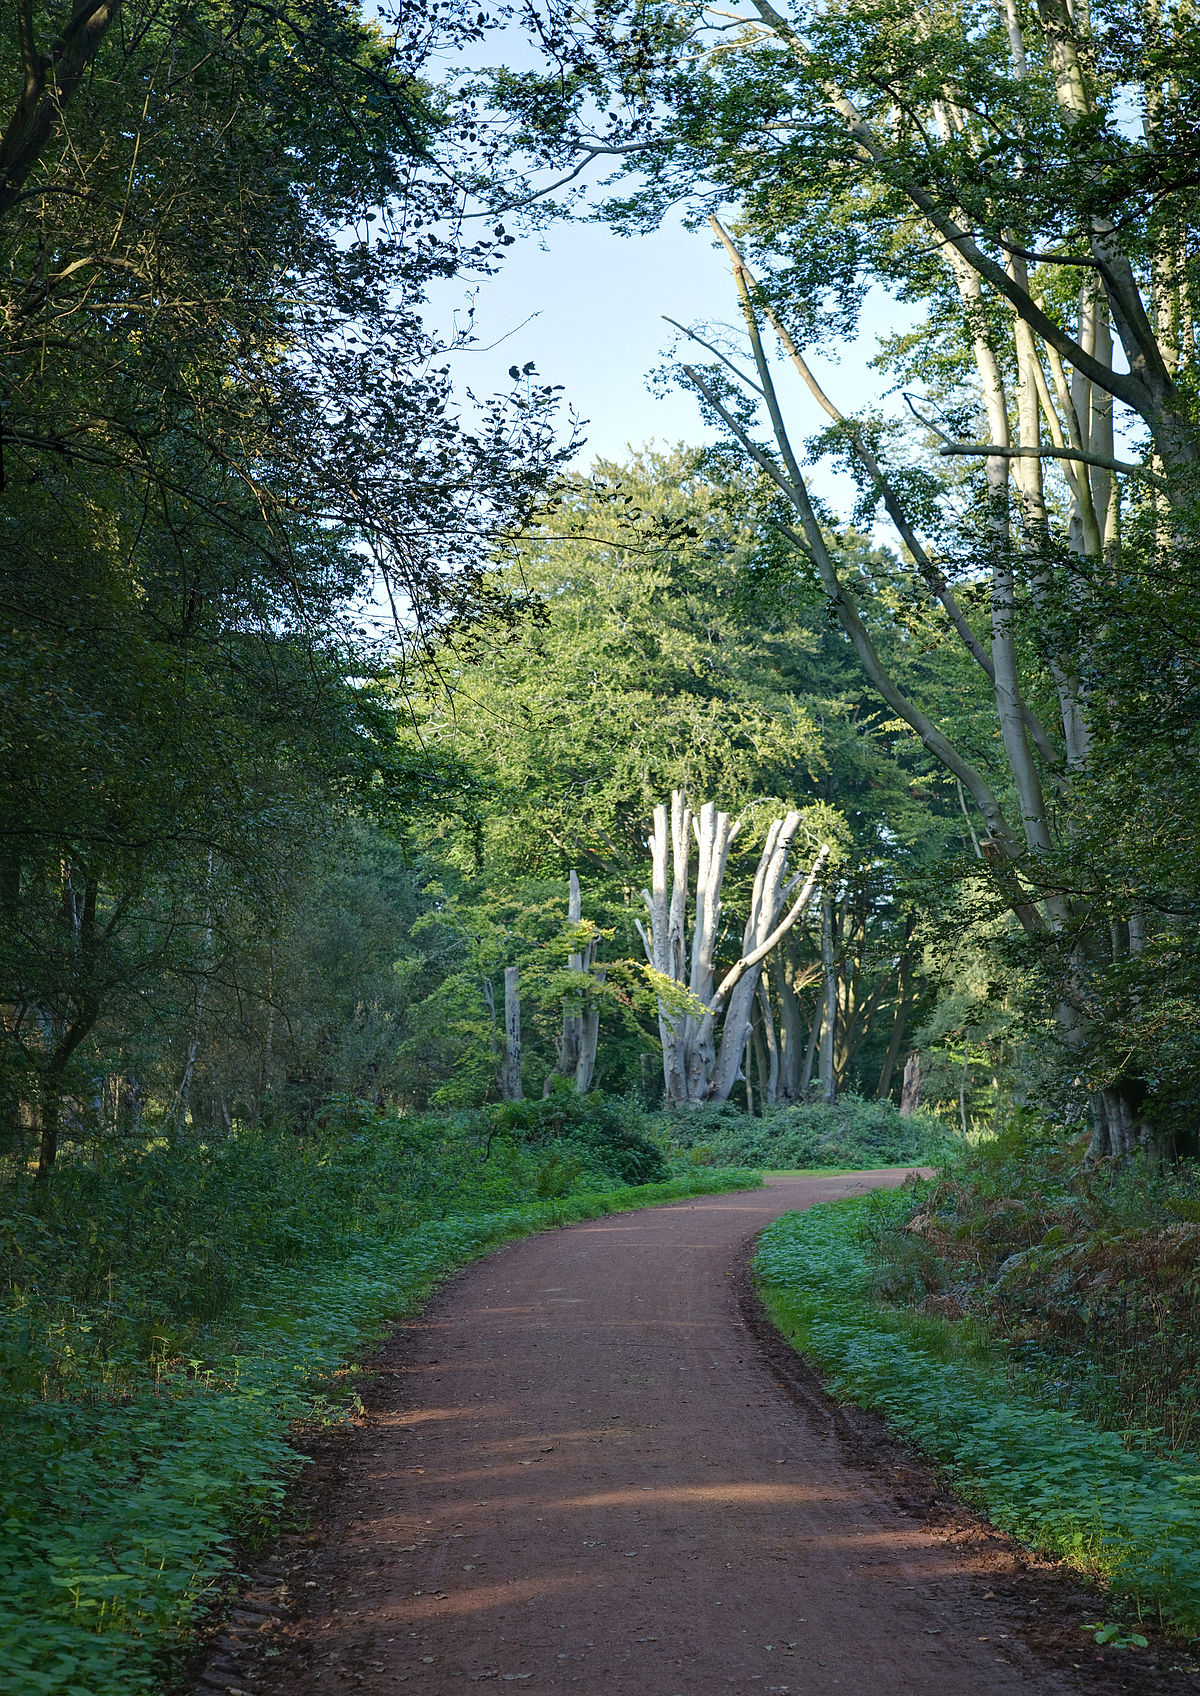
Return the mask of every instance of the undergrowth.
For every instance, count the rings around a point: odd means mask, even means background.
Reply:
[[[963,1140],[930,1114],[901,1115],[894,1103],[844,1095],[833,1104],[807,1103],[769,1107],[761,1117],[750,1117],[730,1103],[656,1116],[660,1131],[671,1147],[700,1164],[733,1164],[773,1170],[808,1169],[859,1170],[907,1164],[935,1165],[962,1152]]]
[[[494,1112],[456,1118],[382,1119],[351,1104],[316,1139],[241,1133],[210,1146],[198,1141],[101,1148],[68,1161],[40,1186],[13,1172],[0,1192],[5,1304],[0,1320],[0,1402],[6,1438],[0,1462],[0,1687],[10,1696],[147,1696],[165,1689],[197,1619],[229,1581],[234,1544],[267,1536],[298,1460],[287,1439],[290,1423],[341,1419],[349,1410],[344,1371],[393,1319],[412,1311],[447,1272],[503,1241],[550,1226],[759,1181],[749,1172],[697,1171],[663,1182],[629,1186],[619,1176],[632,1161],[662,1171],[662,1154],[614,1110],[607,1143],[601,1126],[510,1125]]]
[[[953,1318],[969,1314],[1005,1343],[1011,1371],[1061,1408],[1121,1434],[1127,1444],[1164,1456],[1200,1448],[1200,1186],[1191,1164],[1163,1173],[1138,1164],[1087,1166],[1082,1145],[1067,1145],[1032,1125],[978,1147],[940,1178],[909,1213],[875,1231],[872,1250],[879,1293]]]
[[[872,1238],[913,1212],[913,1194],[837,1202],[780,1218],[761,1237],[755,1266],[769,1310],[783,1333],[829,1375],[832,1395],[879,1411],[894,1429],[918,1443],[942,1469],[962,1497],[979,1505],[1000,1528],[1157,1612],[1166,1625],[1190,1635],[1200,1633],[1200,1473],[1127,1446],[1123,1438],[1013,1385],[1006,1372],[1005,1351],[981,1321],[881,1302]]]

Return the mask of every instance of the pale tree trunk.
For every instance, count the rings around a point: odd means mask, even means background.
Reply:
[[[659,976],[673,983],[684,983],[685,918],[688,895],[688,864],[692,816],[681,791],[673,792],[670,814],[665,805],[655,806],[650,844],[652,867],[651,891],[642,893],[649,914],[649,931],[636,921],[649,964]],[[659,997],[658,1016],[664,1075],[664,1100],[669,1106],[682,1105],[688,1100],[684,1047],[687,1018],[684,1013],[672,1009]]]
[[[764,1105],[775,1105],[779,1096],[780,1054],[767,980],[763,975],[758,982],[758,997],[765,1064],[762,1076],[762,1090]]]
[[[597,990],[603,987],[607,970],[595,964],[596,941],[591,937],[581,949],[572,950],[568,957],[568,969],[579,985],[563,997],[562,1025],[556,1067],[545,1079],[543,1096],[550,1094],[555,1078],[567,1079],[580,1094],[590,1091],[598,1050],[600,1011]],[[569,872],[568,923],[576,928],[582,924],[582,896],[578,873],[573,869]]]
[[[597,1056],[600,1024],[600,1008],[598,1000],[593,998],[584,1011],[581,1048],[575,1075],[576,1090],[581,1094],[586,1094],[591,1089]],[[607,968],[599,966],[593,968],[597,984],[603,987]]]
[[[652,886],[642,894],[649,917],[649,930],[638,924],[649,965],[680,992],[676,1007],[665,985],[658,1001],[663,1050],[665,1098],[671,1105],[727,1099],[741,1067],[763,962],[802,915],[830,849],[822,848],[817,865],[788,911],[784,912],[801,874],[786,880],[789,851],[802,820],[799,811],[772,821],[757,870],[740,958],[718,985],[715,981],[715,955],[722,913],[721,892],[730,850],[742,826],[707,802],[694,818],[681,791],[672,795],[669,841],[666,806],[656,807],[651,838]],[[684,979],[690,831],[698,849],[689,977]],[[668,884],[668,863],[674,875]]]
[[[910,1116],[921,1107],[921,1070],[919,1053],[914,1051],[906,1059],[903,1074],[899,1113],[904,1117]]]
[[[519,971],[517,966],[505,967],[504,982],[504,1037],[498,1083],[501,1100],[512,1102],[523,1100],[521,1065],[521,1029]]]
[[[836,1084],[834,1061],[838,1003],[838,983],[834,952],[832,898],[827,891],[822,896],[821,919],[822,987],[818,1074],[820,1101],[831,1106],[836,1098]]]

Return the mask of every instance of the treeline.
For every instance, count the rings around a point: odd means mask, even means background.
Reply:
[[[1196,1003],[1197,422],[1195,409],[1197,201],[1182,139],[1195,125],[1196,29],[1185,11],[1058,4],[901,9],[872,0],[802,11],[752,0],[739,34],[717,9],[671,3],[608,7],[591,22],[558,0],[530,0],[543,59],[539,72],[494,78],[491,95],[508,116],[505,195],[535,195],[606,157],[620,163],[599,213],[628,235],[685,206],[730,262],[730,333],[682,330],[676,374],[769,496],[781,574],[818,590],[863,690],[961,798],[978,874],[955,885],[979,911],[964,933],[1001,944],[984,976],[993,1021],[1016,1011],[1025,1095],[1067,1134],[1087,1134],[1093,1159],[1164,1158],[1195,1143]],[[827,356],[850,331],[872,284],[905,302],[916,324],[882,339],[878,366],[907,404],[848,412]],[[859,487],[858,523],[886,523],[903,566],[878,573],[842,547],[844,524],[811,493],[803,462],[822,455],[845,467]]]

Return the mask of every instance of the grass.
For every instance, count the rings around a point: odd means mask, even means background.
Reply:
[[[0,1217],[7,1303],[0,1311],[0,1402],[6,1438],[0,1457],[0,1686],[7,1696],[158,1696],[172,1686],[198,1621],[231,1585],[236,1548],[269,1536],[299,1458],[287,1439],[293,1422],[340,1421],[353,1409],[350,1370],[393,1321],[416,1310],[445,1275],[500,1244],[535,1231],[695,1195],[757,1185],[757,1173],[708,1170],[649,1184],[622,1185],[578,1138],[536,1145],[445,1119],[378,1123],[304,1145],[293,1137],[236,1136],[215,1145],[98,1150],[67,1163],[47,1187],[9,1177]],[[639,1151],[627,1138],[613,1143],[615,1161],[626,1164]]]
[[[1150,1607],[1165,1625],[1188,1636],[1200,1635],[1200,1472],[1128,1447],[1122,1437],[1013,1387],[1002,1350],[982,1323],[884,1305],[872,1296],[873,1268],[866,1244],[874,1216],[911,1209],[911,1198],[902,1194],[830,1203],[777,1220],[761,1236],[755,1268],[768,1309],[782,1333],[828,1375],[831,1395],[876,1410],[931,1457],[962,1497],[980,1506],[998,1527],[1133,1601],[1139,1611]]]

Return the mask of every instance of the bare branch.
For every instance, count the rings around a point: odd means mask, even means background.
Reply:
[[[1144,467],[1068,447],[1006,447],[985,443],[948,442],[938,450],[942,457],[960,456],[997,457],[1009,459],[1039,459],[1050,458],[1074,461],[1104,469],[1137,477],[1162,490],[1168,489],[1168,481]]]

